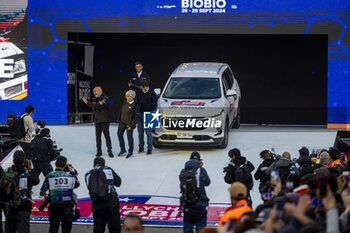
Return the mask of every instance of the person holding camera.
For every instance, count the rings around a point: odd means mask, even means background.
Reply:
[[[205,186],[209,186],[211,182],[206,170],[203,166],[203,162],[200,157],[200,154],[196,151],[191,153],[190,160],[185,163],[185,168],[181,170],[179,177],[180,181],[181,203],[181,207],[184,213],[183,224],[183,233],[192,233],[194,226],[197,233],[203,228],[207,225],[207,212],[206,208],[209,202],[209,198],[208,198],[205,190]]]
[[[26,159],[30,158],[31,154],[31,149],[32,133],[35,129],[37,127],[37,123],[35,121],[33,124],[33,120],[31,116],[33,115],[34,111],[35,110],[33,106],[29,105],[25,108],[25,114],[24,114],[20,117],[23,118],[24,123],[25,137],[21,138],[18,139],[18,142],[21,147],[25,153]]]
[[[260,157],[263,161],[259,166],[257,169],[257,170],[254,175],[255,180],[259,180],[260,181],[259,188],[259,192],[262,194],[268,191],[270,187],[269,181],[270,177],[270,176],[266,171],[269,169],[270,165],[274,163],[274,160],[271,155],[270,151],[266,150],[264,150],[260,152]]]
[[[72,223],[74,220],[74,210],[76,205],[76,201],[73,195],[74,195],[73,190],[79,187],[80,184],[77,177],[77,173],[71,165],[67,163],[67,158],[63,156],[58,156],[55,163],[56,169],[48,174],[45,179],[44,184],[46,186],[49,188],[49,197],[50,201],[49,212],[50,225],[49,232],[52,233],[57,233],[59,229],[60,223],[62,223],[62,233],[70,233],[72,228]]]
[[[240,150],[236,148],[233,149],[231,149],[228,153],[229,158],[230,156],[230,161],[226,167],[224,169],[224,173],[226,173],[224,179],[226,183],[231,184],[235,182],[240,182],[246,185],[247,191],[248,203],[251,207],[252,203],[252,202],[250,194],[250,190],[252,190],[254,184],[252,174],[251,174],[254,169],[255,169],[254,165],[250,162],[244,157],[241,154]]]
[[[121,229],[120,222],[120,208],[117,190],[116,190],[115,186],[120,187],[121,183],[121,179],[113,169],[105,165],[105,160],[101,157],[95,157],[93,164],[93,169],[85,174],[85,179],[89,194],[92,200],[92,204],[91,209],[93,214],[94,224],[94,233],[104,233],[105,231],[106,223],[108,225],[109,232],[120,233]]]
[[[109,101],[108,97],[104,94],[102,88],[98,86],[96,86],[93,90],[93,91],[95,98],[93,101],[88,101],[87,99],[83,98],[82,99],[84,103],[88,106],[94,111],[95,125],[96,143],[97,151],[96,156],[100,156],[102,155],[101,144],[101,139],[102,131],[106,140],[106,144],[108,151],[108,153],[109,157],[113,157],[111,140],[109,130],[110,123],[109,112]]]
[[[39,177],[42,172],[45,177],[46,177],[49,173],[53,171],[53,169],[50,163],[52,161],[56,158],[56,153],[54,149],[53,142],[50,138],[50,130],[47,128],[43,128],[37,136],[32,140],[31,149],[31,159],[33,163],[34,169],[34,170]],[[44,184],[43,184],[40,190],[40,196],[43,197],[48,189],[48,187],[45,187]]]
[[[22,151],[15,151],[13,158],[13,165],[9,168],[5,170],[3,176],[2,181],[7,180],[9,184],[14,184],[6,186],[1,181],[1,188],[0,192],[1,200],[6,203],[6,207],[5,214],[6,212],[5,232],[8,233],[30,233],[30,217],[32,206],[31,194],[31,190],[32,186],[39,184],[39,179],[36,173],[32,169],[32,165],[31,161],[25,159],[25,153]]]

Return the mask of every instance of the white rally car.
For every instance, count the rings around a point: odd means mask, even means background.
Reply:
[[[11,42],[4,38],[0,37],[0,61],[6,61],[6,70],[9,70],[9,72],[0,71],[0,100],[19,100],[27,98],[27,79],[26,58],[24,52]],[[3,75],[4,72],[7,75]]]
[[[223,148],[227,147],[230,128],[240,128],[240,107],[241,95],[239,86],[229,66],[223,63],[208,63],[198,62],[196,63],[183,63],[175,69],[169,78],[162,93],[160,89],[155,89],[155,92],[160,95],[158,102],[158,108],[161,115],[161,128],[153,130],[153,140],[154,146],[167,145],[214,145]]]

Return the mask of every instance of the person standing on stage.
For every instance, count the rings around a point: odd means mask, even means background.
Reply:
[[[151,84],[151,79],[149,75],[149,74],[144,71],[143,70],[143,66],[141,62],[140,61],[136,61],[138,62],[135,62],[135,70],[130,79],[128,82],[128,86],[138,94],[139,91],[141,87],[141,81],[145,80],[146,81],[147,81],[150,86]]]
[[[141,153],[144,152],[144,133],[146,133],[147,139],[147,155],[150,155],[152,152],[152,129],[144,129],[144,118],[143,116],[144,112],[149,112],[156,111],[157,105],[157,96],[155,92],[151,89],[150,89],[148,81],[142,80],[140,84],[141,86],[141,90],[137,96],[137,100],[139,107],[140,113],[137,125],[139,138],[139,151],[137,152]]]
[[[126,152],[125,144],[123,136],[125,131],[127,131],[127,135],[129,146],[129,150],[127,156],[126,154],[126,158],[128,158],[132,156],[134,147],[133,142],[133,130],[136,126],[137,121],[139,116],[139,107],[135,101],[136,93],[132,90],[128,90],[125,95],[126,99],[126,102],[121,108],[118,115],[117,122],[119,123],[118,128],[118,133],[117,131],[120,146],[121,150],[118,156],[123,156]]]
[[[108,97],[104,94],[102,88],[98,86],[96,86],[93,90],[93,91],[95,98],[93,101],[88,101],[87,99],[83,98],[84,103],[90,107],[94,112],[95,123],[96,143],[97,151],[96,156],[100,156],[102,155],[101,144],[101,137],[102,131],[107,142],[106,143],[109,157],[114,157],[112,150],[111,140],[109,130],[110,121],[109,116],[109,101]]]

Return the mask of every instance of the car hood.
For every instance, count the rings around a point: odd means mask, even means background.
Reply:
[[[200,99],[169,99],[161,97],[159,100],[159,109],[163,116],[164,117],[203,117],[207,117],[213,115],[218,115],[218,113],[224,111],[224,104],[221,99],[204,99],[206,100]]]
[[[23,54],[23,51],[13,44],[13,43],[8,40],[4,38],[0,37],[0,59],[4,59],[11,56],[21,54]]]

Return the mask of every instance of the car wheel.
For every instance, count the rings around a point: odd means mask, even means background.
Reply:
[[[228,143],[228,137],[229,131],[228,118],[226,121],[224,133],[224,138],[222,142],[219,146],[219,148],[223,149],[227,147]]]
[[[240,110],[240,102],[238,106],[237,115],[235,119],[234,118],[234,123],[232,127],[232,128],[236,129],[240,128],[240,115],[241,117]]]

